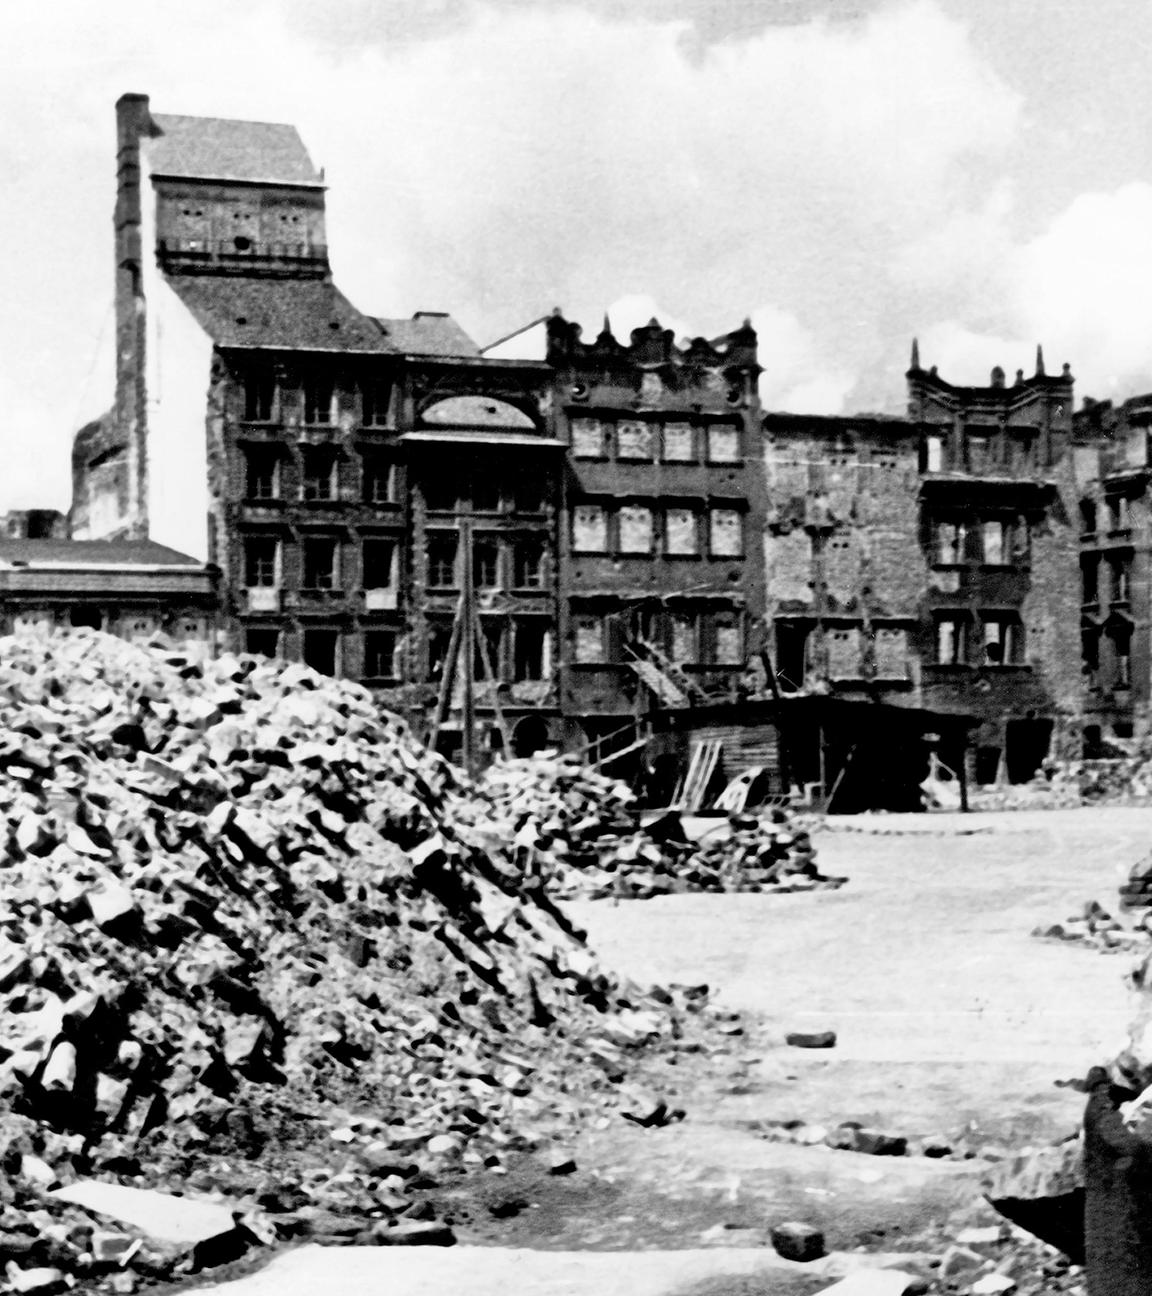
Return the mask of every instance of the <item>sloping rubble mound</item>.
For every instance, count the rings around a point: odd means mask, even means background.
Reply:
[[[649,814],[640,827],[631,791],[622,783],[594,771],[571,757],[538,757],[495,764],[482,776],[481,787],[492,808],[495,833],[514,844],[515,858],[527,877],[538,876],[556,897],[643,898],[680,891],[798,891],[839,887],[847,879],[820,874],[809,833],[803,823],[781,808],[716,818],[691,838],[677,813]]]
[[[42,1181],[128,1169],[160,1184],[209,1165],[255,1164],[273,1187],[328,1178],[328,1204],[378,1193],[376,1216],[401,1207],[402,1168],[429,1156],[480,1160],[488,1149],[516,1146],[541,1114],[572,1111],[619,1079],[631,1048],[682,1033],[705,1003],[698,991],[642,993],[601,973],[563,915],[482,828],[486,805],[453,767],[418,746],[400,721],[380,715],[365,691],[299,667],[228,656],[205,663],[85,631],[0,641],[0,830],[7,836],[0,872],[0,1129],[8,1167]]]

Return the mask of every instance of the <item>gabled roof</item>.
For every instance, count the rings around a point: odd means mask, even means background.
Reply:
[[[166,566],[203,567],[197,559],[150,540],[134,540],[0,539],[0,567],[49,565],[56,566],[98,567],[139,565],[146,567]]]
[[[304,280],[206,276],[172,276],[165,279],[218,347],[302,350],[353,353],[388,353],[394,350],[375,319],[359,313],[330,281],[319,279]]]
[[[152,120],[158,133],[152,140],[150,150],[151,166],[154,174],[172,177],[239,181],[253,183],[269,183],[318,188],[323,186],[323,177],[316,169],[295,127],[283,124],[153,113]]]
[[[466,357],[480,356],[480,349],[453,318],[445,313],[431,312],[417,312],[413,317],[400,319],[377,319],[378,323],[385,333],[393,350],[411,355]]]

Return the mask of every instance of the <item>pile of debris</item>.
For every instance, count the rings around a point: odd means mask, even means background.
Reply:
[[[0,642],[0,830],[6,838],[0,877],[0,1153],[17,1186],[0,1189],[0,1260],[23,1266],[3,1237],[29,1228],[29,1195],[91,1175],[130,1175],[137,1185],[200,1182],[280,1213],[302,1207],[369,1221],[387,1242],[410,1204],[406,1190],[424,1174],[489,1161],[601,1103],[615,1103],[635,1049],[689,1032],[708,1012],[700,991],[641,992],[601,972],[565,915],[479,827],[487,804],[457,770],[415,743],[401,721],[380,715],[366,691],[299,667],[228,655],[200,665],[162,646],[135,646],[91,631],[15,638]],[[60,1246],[30,1248],[85,1265],[82,1237],[49,1220]]]
[[[517,859],[526,877],[538,879],[555,898],[646,898],[676,892],[799,891],[837,888],[847,880],[819,872],[808,826],[781,808],[686,821],[675,811],[642,815],[634,809],[635,798],[626,785],[596,772],[571,757],[541,757],[501,763],[489,769],[480,784],[492,807],[494,838],[514,842]]]
[[[1034,937],[1074,944],[1106,953],[1142,953],[1147,951],[1152,943],[1152,912],[1147,913],[1133,926],[1127,926],[1097,901],[1093,900],[1086,903],[1080,912],[1061,922],[1037,926],[1031,933]]]

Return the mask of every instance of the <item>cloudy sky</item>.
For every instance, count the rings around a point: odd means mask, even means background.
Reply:
[[[1152,388],[1152,12],[1145,0],[246,0],[43,0],[8,12],[0,76],[0,239],[4,248],[0,321],[0,432],[6,452],[0,507],[67,506],[70,434],[110,403],[114,101],[124,90],[150,94],[154,111],[293,121],[328,177],[330,242],[337,281],[361,309],[383,315],[449,309],[483,345],[556,306],[595,332],[606,308],[621,335],[655,312],[679,331],[712,335],[752,318],[760,332],[764,398],[771,408],[821,412],[900,411],[910,338],[919,335],[923,360],[957,383],[985,382],[991,365],[1030,370],[1038,341],[1051,368],[1071,362],[1079,395],[1119,398]]]

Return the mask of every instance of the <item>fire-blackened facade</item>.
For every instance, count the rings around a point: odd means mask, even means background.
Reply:
[[[567,452],[559,531],[561,583],[561,706],[572,727],[588,739],[600,738],[656,707],[681,707],[738,695],[762,628],[764,580],[758,530],[763,508],[756,335],[748,324],[716,341],[695,340],[681,348],[655,319],[618,341],[607,322],[597,337],[584,343],[580,328],[557,315],[547,323],[547,361],[555,377],[554,427]]]

